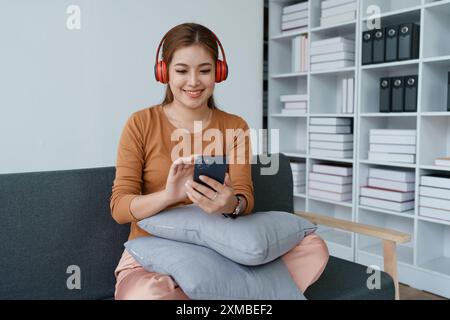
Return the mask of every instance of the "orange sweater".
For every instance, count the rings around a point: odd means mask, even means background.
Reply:
[[[129,239],[149,235],[137,226],[137,221],[130,212],[130,205],[132,200],[139,195],[144,195],[164,190],[169,170],[172,163],[171,156],[174,146],[180,147],[182,139],[171,141],[172,132],[176,129],[168,120],[161,105],[153,106],[133,113],[127,122],[121,136],[118,148],[116,167],[116,175],[112,189],[112,195],[110,201],[111,214],[119,224],[132,223]],[[210,152],[213,140],[209,137],[202,137],[191,133],[191,154],[197,154],[200,147],[206,154],[217,155],[228,155],[231,162],[230,150],[245,146],[245,164],[236,161],[229,164],[229,174],[234,186],[235,194],[242,194],[247,200],[246,214],[250,213],[254,207],[253,187],[251,173],[251,148],[249,135],[239,134],[227,140],[226,129],[242,129],[241,132],[245,132],[249,129],[247,123],[240,117],[215,109],[208,127],[203,129],[203,133],[209,129],[219,129],[223,138],[220,142],[220,148],[215,148],[215,152]],[[193,204],[187,196],[184,201],[175,204],[170,207]],[[191,155],[180,153],[178,157]],[[242,153],[237,152],[233,154],[240,154],[243,161]]]

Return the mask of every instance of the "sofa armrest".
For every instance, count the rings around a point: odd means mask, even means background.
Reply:
[[[395,296],[398,301],[399,298],[399,287],[397,271],[397,266],[396,247],[397,243],[406,243],[411,240],[411,236],[405,233],[393,230],[343,220],[317,214],[299,211],[296,211],[295,214],[312,222],[317,225],[322,225],[347,231],[361,234],[377,238],[383,240],[384,270],[387,273],[392,277],[395,287]]]

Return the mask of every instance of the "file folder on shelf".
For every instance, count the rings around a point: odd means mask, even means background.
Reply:
[[[385,34],[383,29],[378,29],[380,30],[375,30],[373,36],[373,62],[374,64],[379,63],[383,63],[385,59]]]
[[[417,106],[418,84],[418,76],[414,75],[416,76],[406,76],[404,79],[405,90],[405,94],[404,111],[407,112],[417,112]]]
[[[392,97],[391,108],[391,112],[404,112],[404,84],[403,77],[394,77],[396,78],[392,78]]]
[[[385,37],[386,41],[385,46],[385,62],[393,62],[398,60],[398,37],[397,26],[389,26],[385,28]]]
[[[420,29],[419,25],[412,23],[404,24],[399,25],[399,31],[398,29],[399,34],[398,45],[398,60],[404,60],[415,59],[419,58],[419,45]]]
[[[380,112],[382,113],[386,113],[391,112],[391,99],[392,101],[391,94],[392,90],[391,85],[391,79],[389,78],[381,78],[380,81]]]
[[[373,62],[373,30],[369,30],[371,31],[367,31],[363,32],[362,53],[362,64],[365,65],[372,64]]]

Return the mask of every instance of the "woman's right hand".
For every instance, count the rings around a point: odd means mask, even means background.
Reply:
[[[185,182],[193,180],[194,166],[194,160],[195,156],[193,155],[189,157],[180,158],[173,162],[170,168],[166,184],[165,193],[168,200],[171,204],[185,200],[187,198],[185,186]]]

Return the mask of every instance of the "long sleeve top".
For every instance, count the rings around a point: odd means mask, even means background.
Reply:
[[[218,156],[228,156],[228,171],[234,187],[234,194],[244,196],[248,204],[243,214],[251,213],[254,205],[253,188],[251,173],[251,166],[252,154],[247,123],[240,117],[220,110],[214,109],[208,126],[198,133],[191,133],[186,130],[176,128],[165,115],[162,104],[134,112],[127,121],[121,135],[118,147],[116,166],[116,174],[112,189],[112,195],[110,199],[111,216],[120,224],[131,223],[129,239],[149,235],[137,225],[137,221],[130,211],[130,204],[135,197],[164,190],[171,164],[176,158],[189,156],[193,154],[200,154]],[[191,204],[190,198],[186,199],[169,207],[173,207]],[[177,156],[172,157],[173,152]]]

